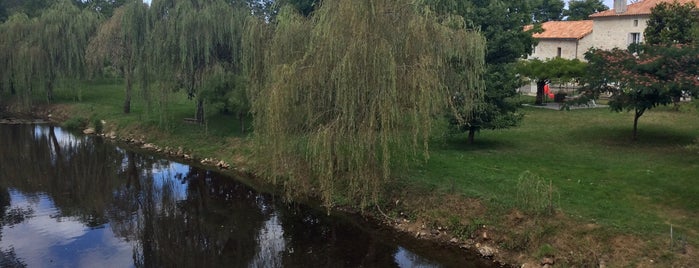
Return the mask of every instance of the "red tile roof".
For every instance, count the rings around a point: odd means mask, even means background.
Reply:
[[[543,32],[533,34],[533,37],[539,39],[580,39],[592,33],[593,25],[592,20],[582,20],[580,21],[549,21],[542,24]],[[525,26],[524,30],[528,30],[532,28],[532,24],[527,26]]]
[[[627,5],[627,11],[623,13],[617,14],[615,10],[611,9],[593,14],[588,17],[592,18],[605,17],[621,16],[644,15],[648,15],[651,13],[651,9],[657,5],[662,2],[667,2],[671,3],[675,0],[643,0],[636,3],[631,4]],[[699,6],[699,0],[677,0],[680,4],[684,4],[694,2],[696,6]]]

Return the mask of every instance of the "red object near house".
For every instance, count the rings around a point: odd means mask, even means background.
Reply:
[[[544,94],[549,97],[548,98],[552,99],[554,98],[554,94],[550,92],[550,88],[548,84],[545,84],[544,87]]]

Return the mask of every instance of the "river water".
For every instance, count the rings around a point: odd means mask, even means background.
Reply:
[[[79,137],[47,125],[0,125],[0,267],[493,267],[490,263],[456,249],[442,248],[431,243],[398,236],[368,222],[349,215],[327,215],[323,209],[284,203],[269,194],[257,192],[232,178],[207,170],[123,149],[96,137]]]

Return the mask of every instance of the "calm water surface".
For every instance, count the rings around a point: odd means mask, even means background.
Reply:
[[[42,125],[0,125],[0,267],[489,267],[489,263],[455,249],[445,249],[406,238],[396,237],[363,220],[341,215],[327,216],[323,210],[279,202],[271,195],[257,192],[231,178],[206,170],[125,150],[96,138],[72,136],[58,128]]]

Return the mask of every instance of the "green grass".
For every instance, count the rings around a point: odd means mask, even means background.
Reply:
[[[592,222],[615,228],[625,233],[646,234],[666,233],[671,223],[692,236],[696,244],[699,227],[699,162],[699,152],[687,149],[699,135],[699,113],[689,104],[682,112],[660,109],[648,112],[640,120],[638,142],[631,142],[632,115],[628,113],[613,113],[606,109],[559,111],[530,108],[525,109],[526,116],[521,127],[506,130],[484,131],[476,136],[476,144],[468,145],[465,137],[456,137],[434,147],[428,163],[410,172],[409,179],[412,183],[427,185],[446,192],[454,187],[466,196],[488,200],[493,207],[509,208],[515,206],[518,177],[525,171],[529,171],[551,182],[557,190],[556,200],[561,211],[585,222]]]

